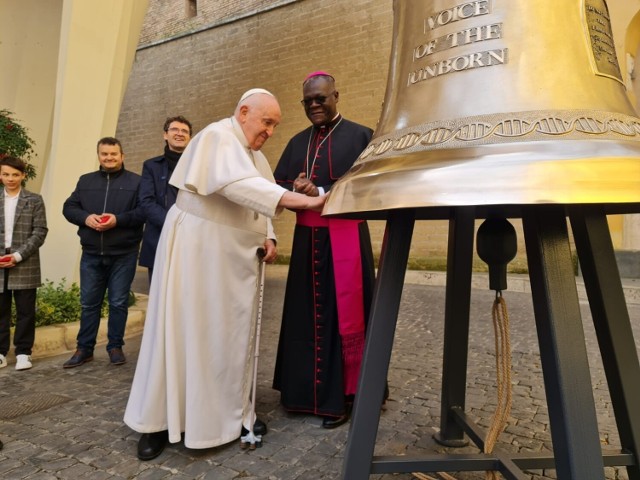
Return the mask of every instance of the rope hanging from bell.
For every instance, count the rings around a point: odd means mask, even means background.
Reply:
[[[515,229],[505,218],[489,218],[482,223],[478,230],[476,240],[476,246],[479,257],[489,266],[489,286],[491,290],[495,290],[496,294],[492,309],[492,314],[495,342],[495,352],[497,391],[497,404],[490,427],[484,442],[484,453],[488,454],[492,453],[499,436],[505,428],[511,409],[512,398],[511,377],[511,353],[509,317],[506,303],[502,295],[502,291],[507,289],[507,264],[515,257],[517,250],[517,239]],[[498,472],[493,471],[486,471],[486,480],[498,480]]]

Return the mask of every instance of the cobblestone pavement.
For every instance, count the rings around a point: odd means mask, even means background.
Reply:
[[[0,479],[204,479],[227,480],[236,479],[313,480],[336,479],[340,477],[349,425],[332,430],[323,430],[317,417],[286,414],[279,406],[277,393],[270,388],[272,378],[285,279],[270,276],[267,281],[257,393],[257,412],[270,426],[261,449],[242,451],[237,442],[213,449],[191,450],[180,444],[170,445],[160,457],[148,462],[140,462],[135,455],[138,435],[123,424],[122,418],[137,357],[139,338],[129,341],[124,348],[130,362],[120,367],[110,366],[104,349],[97,349],[94,361],[78,368],[65,370],[60,367],[68,355],[36,360],[33,370],[16,372],[12,365],[0,371],[0,436],[5,445],[0,454]],[[376,446],[376,455],[415,455],[445,451],[431,439],[439,424],[442,337],[443,331],[444,291],[442,287],[408,284],[404,290],[389,376],[391,396],[381,417]],[[512,327],[513,369],[513,409],[506,432],[499,439],[498,447],[508,451],[547,451],[552,447],[530,294],[505,291]],[[493,293],[487,290],[475,289],[472,296],[472,306],[467,399],[467,411],[482,426],[488,426],[496,403],[494,345],[491,312]],[[602,446],[615,448],[619,443],[607,388],[587,305],[582,305]],[[640,322],[640,305],[629,305],[638,346]],[[411,474],[371,475],[378,480],[408,480],[414,478]],[[606,471],[607,479],[627,478],[625,470],[611,468]],[[556,478],[553,471],[529,472],[531,479]],[[484,472],[454,474],[457,479],[484,479]]]

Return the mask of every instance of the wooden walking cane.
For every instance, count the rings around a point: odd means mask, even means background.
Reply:
[[[262,447],[262,435],[258,435],[254,434],[254,426],[256,419],[255,411],[257,374],[258,367],[260,336],[264,294],[265,272],[265,263],[263,260],[266,254],[264,248],[257,249],[257,255],[259,259],[259,273],[260,281],[258,289],[258,303],[255,341],[253,379],[252,382],[251,406],[252,404],[250,426],[248,434],[240,437],[241,442],[240,447],[244,449],[254,450],[258,447]]]

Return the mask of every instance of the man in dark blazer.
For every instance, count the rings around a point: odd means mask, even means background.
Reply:
[[[3,274],[3,279],[0,283],[0,368],[7,365],[6,356],[10,346],[11,305],[14,299],[16,307],[16,326],[14,336],[14,345],[16,357],[16,370],[26,370],[32,367],[31,357],[35,336],[35,318],[36,292],[41,283],[39,249],[44,242],[48,231],[44,203],[41,196],[21,188],[25,175],[26,164],[20,159],[8,156],[0,160],[0,177],[4,186],[0,199],[0,242],[2,242],[0,264]]]
[[[192,129],[191,123],[183,116],[168,117],[163,125],[165,145],[165,150],[163,155],[144,161],[139,190],[139,203],[146,219],[139,261],[140,265],[148,268],[150,282],[152,276],[156,250],[163,224],[168,210],[176,202],[177,189],[169,183],[170,177],[184,150],[191,139]]]

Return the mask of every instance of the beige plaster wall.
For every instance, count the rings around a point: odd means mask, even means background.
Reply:
[[[37,156],[33,160],[38,176],[29,184],[28,188],[39,192],[42,182],[45,160],[49,153],[52,111],[55,101],[56,85],[53,80],[56,76],[63,0],[51,0],[43,3],[36,0],[24,0],[20,2],[9,0],[0,0],[0,72],[0,106],[14,112],[17,119],[29,129],[29,133],[35,142]],[[38,8],[38,16],[32,13]]]

